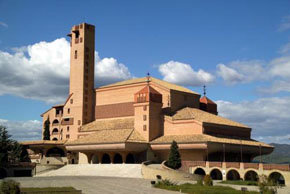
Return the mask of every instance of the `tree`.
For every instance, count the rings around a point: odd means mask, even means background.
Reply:
[[[2,165],[6,165],[10,163],[24,162],[28,162],[30,161],[26,148],[24,147],[16,141],[11,139],[10,140],[11,135],[9,135],[7,130],[5,126],[1,126],[0,124],[0,166]]]
[[[11,146],[12,140],[10,140],[10,136],[11,137],[8,133],[8,131],[7,131],[5,126],[1,126],[0,124],[0,165],[6,164],[8,163],[9,153],[10,149],[11,151]]]
[[[44,140],[50,140],[50,122],[48,117],[44,124],[43,141]]]
[[[167,163],[168,167],[175,169],[177,169],[181,167],[181,159],[180,154],[178,148],[177,142],[175,141],[173,141],[171,145],[170,151],[169,158]]]

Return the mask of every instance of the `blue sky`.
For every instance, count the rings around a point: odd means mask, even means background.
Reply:
[[[266,142],[278,142],[289,143],[290,131],[289,111],[286,107],[290,101],[289,91],[290,67],[290,1],[149,1],[42,1],[6,1],[0,0],[0,121],[8,126],[16,139],[29,139],[29,134],[33,133],[32,138],[39,138],[40,114],[49,108],[53,104],[63,100],[67,91],[67,74],[57,73],[49,70],[47,74],[42,74],[47,68],[56,67],[66,68],[67,61],[66,42],[64,38],[74,24],[85,22],[96,25],[96,50],[99,56],[97,78],[97,85],[134,77],[144,77],[148,71],[153,76],[164,80],[183,85],[201,93],[203,84],[207,85],[209,97],[218,102],[220,114],[230,118],[247,124],[253,128],[253,137]],[[48,89],[50,93],[41,93],[41,90],[51,84],[50,80],[54,80],[57,90],[53,88]],[[110,72],[111,68],[117,71],[115,76],[109,78],[106,72]],[[46,53],[57,52],[55,59]],[[21,135],[27,129],[27,135]],[[32,121],[33,126],[29,127]]]

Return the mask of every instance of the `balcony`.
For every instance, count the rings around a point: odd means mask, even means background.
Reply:
[[[74,119],[72,118],[65,118],[61,121],[61,125],[73,125]]]

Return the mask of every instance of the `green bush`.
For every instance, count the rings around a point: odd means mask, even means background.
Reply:
[[[17,182],[13,180],[5,180],[1,183],[0,188],[0,193],[3,194],[20,194],[20,183]]]
[[[169,156],[168,162],[166,163],[168,167],[172,168],[173,169],[179,169],[181,166],[181,158],[178,148],[178,146],[176,141],[173,141],[171,145]]]
[[[204,184],[204,185],[208,186],[212,186],[213,184],[212,177],[211,179],[210,175],[206,174],[208,175],[205,175],[203,180]]]
[[[168,186],[172,186],[176,185],[176,183],[169,181],[171,180],[165,179],[160,181],[156,184],[161,185]]]
[[[273,180],[269,179],[266,175],[261,175],[263,176],[260,176],[258,185],[259,187],[260,192],[264,194],[273,194],[277,193],[278,186]]]

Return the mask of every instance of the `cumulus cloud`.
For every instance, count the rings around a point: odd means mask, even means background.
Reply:
[[[104,85],[122,80],[130,79],[132,77],[130,72],[128,68],[123,64],[118,62],[116,59],[112,58],[106,58],[100,59],[100,56],[99,58],[98,53],[95,54],[96,58],[96,68],[95,72],[96,80],[96,85],[99,86]]]
[[[44,101],[48,103],[56,103],[64,101],[68,94],[69,80],[69,72],[70,68],[69,64],[70,54],[70,46],[68,41],[64,37],[50,42],[43,41],[35,44],[12,49],[12,53],[0,51],[0,95],[10,94],[22,97]],[[106,84],[130,78],[131,75],[128,69],[124,64],[118,63],[116,59],[112,58],[105,58],[101,59],[96,53],[95,74],[96,78],[95,78],[97,85]]]
[[[42,123],[41,122],[37,120],[19,121],[13,121],[2,119],[0,119],[0,125],[6,126],[9,134],[12,135],[12,139],[14,139],[20,141],[37,140],[41,139],[42,125]]]
[[[159,65],[159,71],[163,77],[164,80],[173,83],[186,86],[199,86],[210,83],[214,81],[214,76],[211,74],[201,69],[197,71],[194,70],[190,65],[183,63],[175,61],[169,61],[169,62]]]
[[[263,140],[269,143],[273,142],[280,143],[289,143],[289,139],[285,138],[279,139],[279,137],[290,137],[290,121],[289,117],[290,113],[289,105],[290,101],[290,97],[280,97],[282,98],[274,97],[271,98],[263,98],[252,101],[247,101],[236,103],[221,100],[217,101],[218,106],[218,110],[220,115],[245,124],[253,129],[252,133],[252,137],[261,140]]]

